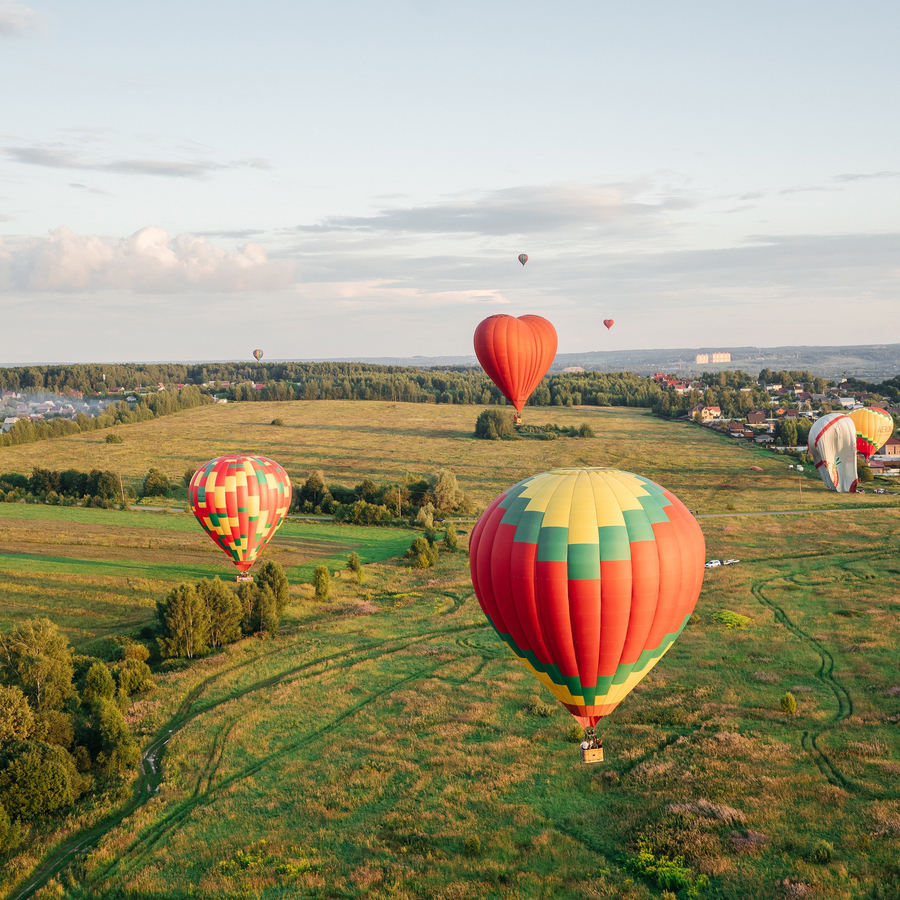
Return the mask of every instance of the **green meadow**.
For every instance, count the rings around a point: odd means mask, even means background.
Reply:
[[[829,495],[816,477],[803,477],[803,500],[784,459],[683,423],[660,421],[639,410],[528,409],[526,422],[591,423],[597,438],[485,443],[470,437],[477,408],[378,403],[316,402],[209,407],[121,429],[122,446],[91,434],[0,451],[0,471],[30,471],[31,466],[114,469],[135,484],[152,464],[178,477],[189,466],[221,453],[252,450],[281,461],[295,480],[318,468],[337,483],[393,479],[448,466],[481,506],[521,477],[561,465],[615,465],[656,479],[700,513],[709,557],[741,559],[736,566],[707,570],[696,613],[673,648],[602,726],[606,761],[582,765],[569,717],[515,660],[487,624],[472,593],[465,551],[442,553],[434,569],[416,570],[399,558],[414,532],[289,521],[267,551],[289,571],[292,599],[278,637],[246,639],[204,659],[160,668],[155,689],[133,705],[128,719],[150,760],[133,780],[85,798],[66,819],[34,827],[1,876],[5,895],[80,898],[561,898],[900,898],[900,519],[893,497]],[[188,515],[0,504],[0,615],[4,629],[19,617],[47,615],[81,648],[153,623],[155,601],[178,581],[228,573],[228,562]],[[315,602],[309,582],[311,568],[323,559],[336,574],[330,602]],[[354,548],[367,564],[362,585],[342,569]],[[796,698],[796,715],[781,711],[786,691]],[[801,509],[798,515],[738,515]]]

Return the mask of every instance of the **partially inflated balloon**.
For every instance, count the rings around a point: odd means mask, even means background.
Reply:
[[[822,480],[829,489],[839,492],[855,492],[857,485],[856,428],[849,416],[841,413],[831,413],[816,420],[809,432],[808,448]]]
[[[524,480],[496,498],[477,522],[470,539],[470,569],[476,596],[491,624],[524,666],[541,681],[583,726],[589,727],[611,712],[667,651],[686,624],[696,604],[704,575],[705,542],[697,521],[675,496],[647,478],[613,469],[556,469]]]
[[[518,260],[523,266],[527,263],[529,256],[523,253],[518,256]]]
[[[254,349],[253,354],[254,358],[258,361],[263,357],[264,353],[262,349]]]
[[[851,411],[848,415],[853,422],[856,430],[856,443],[858,452],[867,459],[879,450],[892,435],[894,426],[893,418],[886,410],[876,407],[869,407]]]
[[[474,335],[474,345],[476,356],[489,377],[519,413],[536,386],[540,383],[553,361],[557,347],[557,334],[552,324],[541,316],[527,315],[517,318],[503,314],[489,317],[480,323]]]
[[[608,329],[611,329],[614,323],[614,319],[604,319],[603,322],[604,326]]]
[[[199,468],[191,479],[189,490],[191,508],[201,525],[241,572],[246,572],[253,564],[259,553],[281,524],[290,506],[292,489],[289,477],[280,465],[264,457],[237,455],[213,459]]]

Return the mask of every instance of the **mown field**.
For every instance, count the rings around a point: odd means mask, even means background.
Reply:
[[[93,826],[82,852],[60,859],[38,897],[646,898],[666,896],[660,879],[637,863],[642,838],[657,857],[683,855],[688,881],[707,875],[706,898],[892,898],[900,895],[900,661],[899,517],[890,497],[837,497],[809,479],[802,506],[839,509],[806,515],[701,518],[710,557],[739,557],[740,565],[708,571],[696,614],[673,649],[603,726],[606,762],[584,767],[570,738],[572,719],[537,686],[487,625],[471,592],[465,553],[443,554],[434,570],[410,570],[387,540],[408,544],[411,532],[290,523],[274,541],[293,577],[292,603],[277,639],[248,639],[216,655],[160,675],[156,689],[133,708],[129,718],[144,747],[165,747],[159,766],[119,793],[142,801],[120,825],[103,825],[112,798],[87,803],[66,821],[36,832],[3,877],[8,895],[15,898],[48,853]],[[60,445],[31,445],[36,465],[111,468],[92,455],[131,448],[132,478],[156,463],[176,475],[185,463],[236,449],[255,449],[284,461],[292,475],[316,467],[345,483],[449,466],[482,504],[519,477],[557,465],[613,464],[654,477],[703,514],[799,508],[796,481],[784,464],[695,428],[655,420],[635,411],[529,410],[529,421],[592,422],[597,439],[477,444],[465,434],[473,410],[381,404],[247,404],[196,412],[173,463],[149,454],[154,441],[140,430],[167,428],[182,415],[123,430],[124,446],[99,444],[90,435],[66,440],[71,455],[59,463]],[[18,615],[48,614],[76,641],[99,640],[107,628],[128,633],[152,619],[155,599],[183,572],[223,571],[227,563],[186,516],[0,505],[0,598],[4,628]],[[319,551],[337,567],[355,545],[367,561],[365,585],[339,576],[331,603],[315,603],[302,578]],[[358,424],[329,446],[334,459],[292,444],[291,433],[328,435],[344,411]],[[229,414],[271,446],[230,445]],[[749,617],[746,627],[729,628],[715,617],[723,609]],[[792,690],[799,714],[785,717],[779,699]],[[381,429],[377,443],[358,429],[367,422]],[[0,470],[17,470],[2,450]],[[286,428],[266,425],[279,414]],[[384,419],[397,416],[396,434]]]
[[[449,467],[482,507],[501,490],[534,473],[561,466],[612,465],[650,477],[677,493],[689,507],[702,513],[764,509],[794,509],[800,505],[798,477],[787,470],[785,458],[691,424],[654,418],[647,410],[549,407],[525,408],[525,423],[571,425],[588,422],[596,433],[596,439],[544,441],[486,442],[473,438],[479,407],[377,402],[313,401],[281,403],[243,403],[205,407],[117,429],[123,444],[105,444],[106,432],[77,435],[52,441],[0,449],[0,470],[30,474],[33,467],[111,470],[121,474],[127,484],[137,487],[150,467],[160,468],[179,484],[185,471],[215,456],[238,452],[266,455],[283,465],[295,483],[312,471],[323,470],[327,480],[350,486],[369,476],[377,482],[393,482],[409,474],[425,474],[441,466]],[[896,500],[882,495],[838,496],[825,492],[815,471],[804,473],[803,507],[846,505],[894,505]],[[763,474],[748,471],[751,464],[764,468]],[[283,428],[269,424],[278,417],[285,421]]]

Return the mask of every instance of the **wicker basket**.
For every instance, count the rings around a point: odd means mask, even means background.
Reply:
[[[604,753],[602,748],[596,748],[592,749],[587,749],[582,752],[582,759],[585,764],[602,762],[604,758]]]

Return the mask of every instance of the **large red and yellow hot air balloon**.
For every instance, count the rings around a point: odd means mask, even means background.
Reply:
[[[191,510],[211,538],[230,558],[241,573],[246,573],[253,564],[259,553],[281,524],[290,506],[292,490],[289,477],[280,465],[264,457],[241,455],[219,457],[206,463],[196,471],[189,485]]]
[[[478,520],[470,539],[470,572],[479,603],[496,631],[526,668],[537,677],[584,727],[590,728],[611,712],[662,657],[685,626],[697,602],[704,574],[705,542],[697,521],[673,494],[648,479],[612,468],[557,469],[528,478],[498,496]]]
[[[543,378],[553,361],[557,348],[557,334],[552,324],[541,316],[525,315],[517,318],[504,314],[498,314],[487,318],[478,325],[474,337],[474,347],[477,358],[490,378],[519,413],[530,395]]]
[[[851,411],[847,414],[854,424],[857,436],[857,451],[867,459],[879,450],[892,435],[894,426],[893,418],[886,410],[876,407],[869,407]]]

